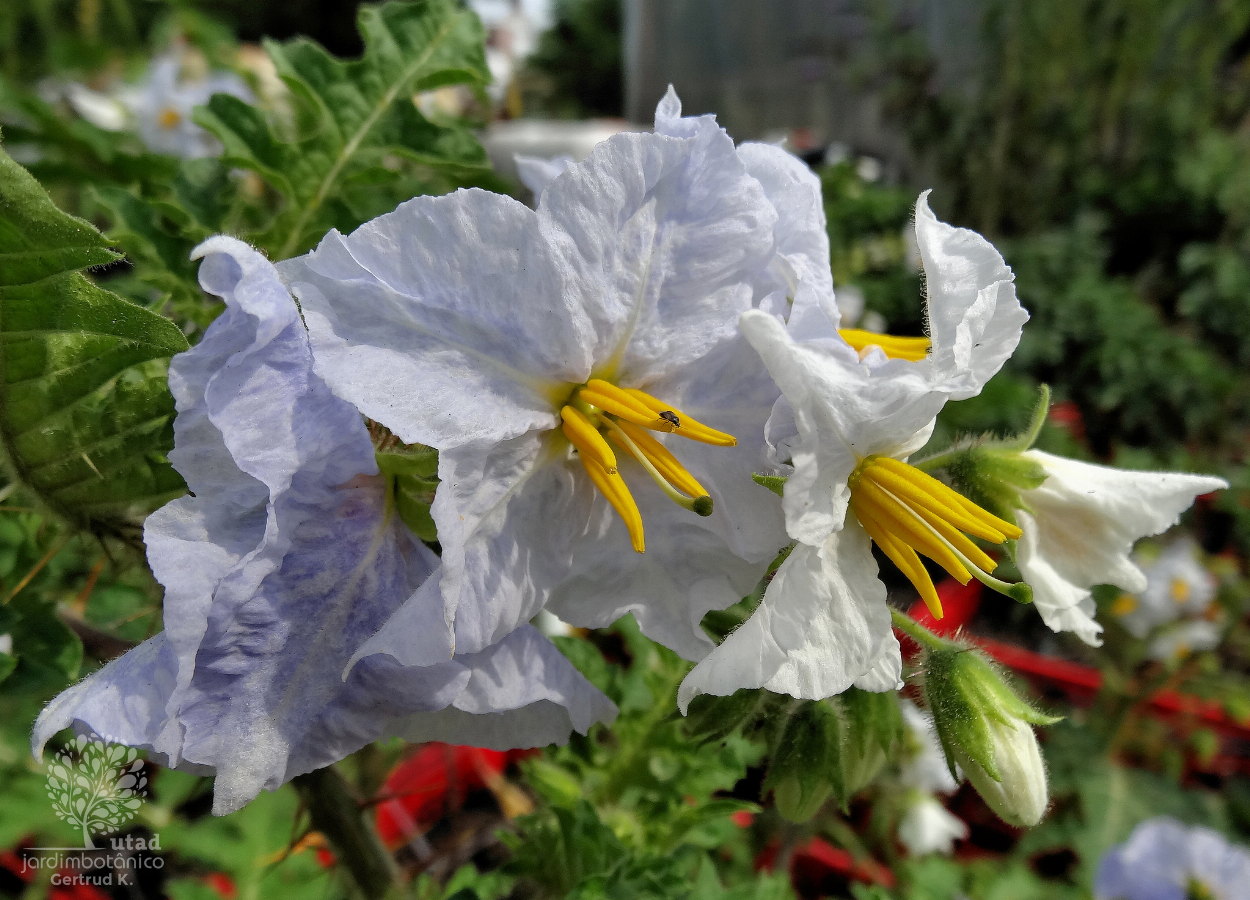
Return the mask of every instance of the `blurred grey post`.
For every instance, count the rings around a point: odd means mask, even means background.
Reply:
[[[935,59],[934,89],[965,84],[973,77],[980,54],[978,43],[984,0],[624,0],[625,115],[630,121],[647,122],[669,82],[675,85],[687,114],[713,113],[736,139],[789,140],[789,147],[811,158],[832,147],[834,159],[843,153],[874,157],[883,165],[885,178],[892,180],[913,163],[901,128],[886,121],[879,37],[917,30]]]

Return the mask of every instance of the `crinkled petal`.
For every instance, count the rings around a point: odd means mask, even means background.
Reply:
[[[288,529],[299,522],[298,495],[346,481],[358,472],[377,472],[372,447],[360,418],[350,406],[335,398],[312,371],[311,355],[298,311],[268,260],[237,240],[218,236],[197,247],[203,288],[224,298],[228,309],[212,324],[199,344],[170,361],[170,382],[178,410],[171,460],[194,494],[171,502],[148,518],[145,528],[149,565],[165,588],[166,637],[178,660],[177,685],[170,698],[168,726],[174,729],[183,691],[189,685],[211,605],[218,599],[236,603],[252,595],[262,580],[279,567],[289,545]],[[157,749],[177,763],[181,737],[175,729],[160,739]]]
[[[910,445],[916,434],[927,427],[945,402],[945,396],[931,389],[916,368],[901,370],[894,377],[880,378],[858,360],[848,346],[831,341],[796,342],[777,319],[760,311],[747,311],[741,318],[741,330],[761,357],[788,401],[794,418],[796,436],[790,448],[794,472],[787,482],[783,502],[789,536],[813,547],[822,546],[826,537],[841,528],[849,500],[847,481],[861,458],[877,454],[896,455],[899,449]]]
[[[600,143],[585,160],[569,167],[542,195],[538,210],[543,228],[569,277],[569,287],[595,324],[593,352],[596,371],[632,388],[653,381],[710,353],[719,343],[735,338],[737,315],[752,305],[754,277],[771,256],[776,215],[757,180],[748,175],[730,138],[709,117],[680,121],[689,125],[688,135],[620,133]]]
[[[1141,537],[1160,533],[1173,526],[1198,495],[1228,486],[1221,478],[1181,473],[1140,472],[1088,464],[1032,450],[1023,454],[1041,465],[1047,477],[1043,486],[1020,494],[1033,514],[1021,514],[1021,527],[1029,526],[1016,551],[1022,572],[1033,587],[1038,610],[1053,630],[1076,630],[1087,643],[1097,639],[1089,590],[1095,584],[1112,584],[1130,592],[1140,592],[1148,586],[1146,577],[1129,558],[1133,543]]]
[[[1090,646],[1101,646],[1103,626],[1095,620],[1096,606],[1089,587],[1081,587],[1064,578],[1052,564],[1051,557],[1041,549],[1041,530],[1032,515],[1021,510],[1017,514],[1017,522],[1023,533],[1016,546],[1016,561],[1023,577],[1033,590],[1033,604],[1045,623],[1055,632],[1073,632]]]
[[[679,688],[678,703],[683,712],[698,693],[727,696],[742,688],[764,688],[803,699],[822,699],[842,692],[879,663],[885,646],[892,642],[894,655],[899,649],[893,636],[885,588],[878,578],[869,537],[857,523],[829,537],[821,549],[798,545],[777,571],[753,615],[692,670]]]
[[[796,313],[803,305],[819,307],[827,315],[830,329],[836,331],[840,319],[834,297],[830,260],[830,248],[819,178],[806,163],[780,147],[770,144],[747,142],[738,146],[738,153],[749,174],[760,182],[766,196],[779,216],[774,230],[777,256],[789,263],[788,267],[771,265],[757,283],[756,296],[760,299],[775,290],[785,290],[794,301]]]
[[[1019,342],[1022,327],[1029,317],[1016,296],[1012,272],[994,246],[977,233],[940,222],[928,207],[928,190],[917,200],[915,228],[919,250],[923,264],[932,351],[922,365],[928,369],[932,383],[957,400],[975,396],[1011,355]]]
[[[553,180],[576,161],[568,155],[558,156],[548,159],[517,154],[513,156],[516,164],[518,176],[523,184],[538,198]]]
[[[533,211],[509,198],[475,189],[440,197],[418,197],[360,227],[348,237],[332,230],[310,254],[278,264],[283,278],[300,299],[316,354],[317,370],[336,393],[410,443],[423,443],[443,450],[475,441],[499,441],[533,430],[555,428],[557,394],[591,375],[591,325],[575,292],[570,292]]]

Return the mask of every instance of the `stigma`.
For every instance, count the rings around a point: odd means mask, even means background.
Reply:
[[[1007,584],[989,575],[998,564],[971,541],[968,534],[997,545],[1022,536],[1021,529],[977,506],[935,478],[906,463],[886,456],[870,456],[861,461],[849,479],[851,510],[877,546],[910,580],[936,619],[943,616],[941,603],[930,577],[918,555],[923,555],[937,563],[963,585],[974,577],[991,588],[1023,602],[1031,601],[1031,589],[1025,583]]]
[[[876,346],[890,359],[902,359],[912,361],[919,361],[925,358],[931,346],[930,339],[923,337],[899,337],[857,329],[839,329],[840,336],[857,351],[861,359]]]
[[[606,498],[626,524],[634,551],[645,552],[645,537],[642,519],[636,503],[618,470],[618,452],[637,461],[661,490],[676,504],[701,516],[710,516],[713,510],[713,501],[701,484],[689,473],[674,454],[649,432],[676,434],[698,442],[725,447],[736,446],[736,438],[706,426],[668,404],[640,390],[624,389],[600,379],[592,379],[576,389],[559,411],[563,433],[577,451],[579,459],[595,486]]]

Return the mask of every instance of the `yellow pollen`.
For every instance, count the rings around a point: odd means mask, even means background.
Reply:
[[[925,358],[931,345],[930,339],[922,337],[899,337],[856,329],[840,329],[839,334],[862,356],[873,347],[879,347],[888,358],[919,361]]]
[[[595,485],[626,523],[634,550],[642,553],[645,546],[642,520],[628,487],[617,471],[617,456],[607,439],[628,456],[636,460],[661,490],[676,504],[701,516],[711,515],[714,503],[707,492],[671,451],[648,432],[655,431],[675,434],[718,446],[733,446],[737,442],[733,436],[714,430],[642,391],[622,389],[601,379],[592,379],[575,391],[560,411],[563,433],[578,452],[581,462]]]
[[[1182,578],[1175,578],[1170,581],[1169,590],[1171,598],[1176,604],[1181,605],[1187,602],[1191,596],[1192,590],[1190,584]]]
[[[1138,605],[1137,598],[1130,594],[1126,593],[1121,593],[1112,604],[1111,608],[1112,614],[1118,617],[1123,617],[1128,615],[1135,611]]]
[[[937,563],[963,585],[973,577],[1005,593],[1015,588],[989,576],[998,564],[966,536],[970,534],[997,545],[1023,535],[1018,527],[986,511],[931,476],[903,462],[885,456],[871,456],[861,461],[849,480],[851,509],[869,536],[914,585],[935,617],[942,618],[942,607],[932,580],[918,556],[923,555]]]
[[[172,108],[168,107],[160,112],[157,119],[158,125],[162,128],[167,130],[172,129],[180,124],[182,117],[178,111]]]

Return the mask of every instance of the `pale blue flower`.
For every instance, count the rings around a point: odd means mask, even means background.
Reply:
[[[631,611],[646,634],[693,660],[714,648],[698,624],[707,611],[731,605],[751,590],[786,540],[777,499],[749,478],[763,466],[763,426],[779,391],[737,330],[738,316],[759,302],[758,282],[774,258],[777,212],[712,117],[674,121],[675,95],[657,111],[657,134],[620,133],[602,142],[581,162],[536,171],[537,209],[477,189],[414,199],[346,236],[333,231],[309,255],[279,264],[279,271],[301,301],[321,374],[333,390],[406,441],[438,448],[440,485],[432,510],[443,552],[441,582],[447,625],[442,655],[486,647],[545,607],[570,624],[595,628]],[[568,407],[587,408],[592,431],[616,441],[616,414],[585,400],[592,377],[619,391],[640,390],[659,399],[678,424],[654,433],[705,494],[702,498],[656,483],[623,444],[615,444],[615,462],[574,453],[562,419]],[[435,661],[434,649],[395,639],[403,630],[383,629],[366,650],[387,652],[412,665]],[[678,440],[694,419],[738,439],[735,447]],[[633,497],[619,516],[593,479],[612,477],[610,489]]]
[[[473,654],[443,655],[427,668],[405,667],[389,656],[362,654],[359,649],[385,624],[402,644],[429,648],[444,628],[440,596],[421,587],[438,583],[439,559],[409,532],[391,506],[366,426],[353,406],[333,396],[313,370],[313,355],[296,307],[267,260],[235,239],[218,237],[201,244],[201,284],[228,304],[198,345],[170,362],[170,384],[178,406],[172,460],[192,491],[150,516],[144,529],[151,569],[165,588],[164,631],[57,697],[37,719],[32,740],[36,754],[56,731],[71,725],[119,743],[142,747],[167,765],[216,775],[214,812],[227,813],[298,774],[332,763],[379,737],[397,735],[413,740],[441,740],[499,748],[545,745],[615,716],[614,704],[592,687],[536,629],[524,625]],[[386,624],[396,610],[411,600],[404,625]]]
[[[1093,891],[1098,900],[1245,900],[1250,900],[1250,851],[1231,843],[1216,831],[1202,827],[1190,827],[1170,817],[1155,817],[1138,825],[1125,843],[1113,848],[1101,859]]]
[[[182,158],[195,158],[219,155],[222,146],[211,134],[192,121],[193,108],[207,103],[215,93],[229,94],[249,103],[254,101],[253,93],[241,77],[228,71],[195,71],[204,65],[187,52],[172,51],[153,58],[142,82],[118,91],[118,99],[127,109],[144,144],[152,151]]]

